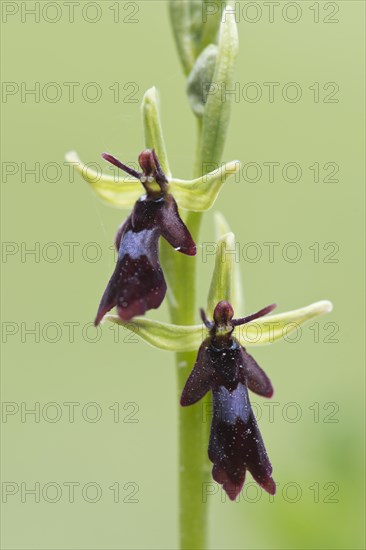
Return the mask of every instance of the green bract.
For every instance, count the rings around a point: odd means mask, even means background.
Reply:
[[[226,136],[230,113],[230,107],[232,94],[227,94],[233,89],[234,79],[234,66],[238,50],[238,33],[235,18],[235,14],[232,10],[225,9],[223,13],[219,31],[219,41],[215,67],[212,78],[210,91],[208,92],[202,119],[202,131],[201,140],[202,146],[200,154],[202,165],[213,162],[221,158],[226,139]]]
[[[195,0],[191,1],[183,0],[170,0],[170,16],[178,51],[185,74],[188,75],[192,69],[196,59],[207,45],[217,43],[217,35],[221,17],[222,7],[226,3],[220,0]]]
[[[196,115],[201,117],[204,113],[208,92],[211,88],[217,57],[218,48],[216,45],[210,44],[199,56],[189,76],[187,83],[187,93],[190,104],[193,111]]]

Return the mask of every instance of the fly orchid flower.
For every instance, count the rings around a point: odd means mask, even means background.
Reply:
[[[180,402],[182,406],[192,405],[204,397],[210,389],[213,397],[213,414],[208,453],[213,466],[212,473],[214,480],[221,484],[231,500],[235,499],[242,489],[246,473],[248,469],[258,484],[271,494],[276,494],[276,485],[272,477],[272,468],[249,400],[248,389],[264,397],[272,397],[273,389],[269,378],[233,335],[234,328],[264,316],[275,308],[274,304],[267,307],[252,315],[239,319],[233,319],[234,312],[232,306],[226,301],[220,301],[216,306],[214,312],[214,323],[208,320],[205,313],[201,309],[201,317],[210,334],[200,346],[196,362],[183,390]]]
[[[249,401],[248,389],[264,397],[270,398],[273,394],[272,384],[266,374],[246,351],[247,347],[269,344],[285,339],[293,332],[301,329],[302,325],[319,316],[333,311],[331,302],[323,300],[292,311],[266,316],[274,309],[274,305],[241,319],[233,319],[232,303],[237,310],[241,309],[242,297],[240,286],[239,266],[226,251],[235,248],[235,238],[223,216],[216,216],[216,224],[219,236],[214,270],[208,294],[207,311],[213,315],[214,322],[208,321],[205,314],[201,313],[203,324],[191,325],[180,325],[162,322],[144,317],[137,317],[132,324],[127,324],[116,315],[107,315],[106,320],[128,328],[148,343],[160,349],[177,352],[199,351],[191,373],[187,372],[182,384],[181,403],[184,407],[196,403],[211,389],[213,400],[213,415],[209,448],[209,457],[213,465],[213,477],[226,491],[230,499],[234,500],[242,488],[247,469],[260,485],[271,494],[275,494],[276,486],[272,476],[272,468]],[[183,364],[180,370],[180,375],[190,367]]]
[[[103,153],[103,158],[141,182],[146,192],[135,204],[129,217],[119,228],[115,239],[115,243],[118,254],[117,264],[103,295],[100,303],[94,325],[98,325],[107,312],[116,306],[119,317],[126,321],[137,315],[143,315],[147,310],[158,308],[162,302],[166,293],[167,287],[159,261],[158,250],[158,243],[160,236],[164,237],[177,251],[192,256],[196,254],[196,247],[189,231],[179,216],[177,205],[173,197],[167,190],[168,181],[161,167],[154,149],[147,149],[140,154],[138,160],[143,172],[138,172],[118,160],[110,154]]]

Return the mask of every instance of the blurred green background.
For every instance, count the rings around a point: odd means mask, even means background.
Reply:
[[[126,162],[135,161],[144,144],[138,104],[147,88],[155,84],[160,91],[163,122],[171,166],[178,177],[190,177],[195,145],[195,121],[185,98],[184,81],[170,30],[167,2],[102,2],[75,4],[74,21],[65,2],[39,2],[39,16],[27,13],[36,3],[2,2],[3,22],[2,78],[3,82],[2,125],[3,132],[2,233],[3,244],[2,335],[2,548],[7,549],[168,549],[177,547],[177,394],[172,355],[150,348],[125,332],[104,325],[100,334],[91,325],[102,292],[115,264],[111,246],[116,228],[126,214],[101,204],[78,176],[70,177],[63,153],[74,148],[85,161],[100,163],[100,152],[110,151]],[[273,408],[254,396],[260,426],[279,486],[275,499],[256,489],[249,475],[240,503],[226,503],[217,485],[210,486],[210,547],[216,549],[364,549],[364,371],[363,367],[364,195],[363,167],[364,141],[363,1],[278,3],[271,23],[265,2],[237,2],[240,49],[236,75],[240,96],[234,103],[224,160],[240,159],[249,171],[227,183],[215,206],[228,218],[241,249],[249,252],[240,263],[248,313],[276,300],[281,312],[325,298],[334,301],[334,313],[305,326],[298,341],[250,350],[276,387]],[[198,256],[200,306],[204,306],[214,258]],[[205,217],[200,245],[214,241],[213,212]],[[288,182],[281,169],[292,161],[302,168],[298,182]],[[303,96],[296,103],[283,98],[282,91],[292,97],[294,81]],[[268,162],[279,162],[273,182],[268,177]],[[261,255],[255,263],[247,244],[254,242]],[[289,260],[295,242],[302,255],[295,263]],[[276,82],[274,101],[269,101],[269,82]],[[269,256],[268,242],[277,243],[273,262]],[[250,82],[263,94],[257,102],[249,101],[255,94]],[[167,319],[166,303],[153,317]],[[319,163],[319,182],[314,181],[314,163]],[[26,491],[39,486],[39,499]],[[39,418],[25,412],[38,407]],[[263,176],[253,181],[259,164]],[[340,169],[329,182],[335,163]]]

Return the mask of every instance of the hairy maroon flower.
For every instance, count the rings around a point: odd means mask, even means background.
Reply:
[[[189,255],[196,255],[196,247],[189,231],[179,216],[177,205],[172,195],[168,193],[168,181],[163,172],[154,150],[144,150],[139,157],[139,163],[142,169],[141,173],[125,165],[109,154],[102,154],[104,159],[141,181],[146,193],[136,202],[131,214],[118,230],[115,241],[118,252],[118,258],[115,270],[108,284],[101,300],[95,321],[95,325],[99,324],[105,314],[116,306],[119,317],[126,321],[137,315],[143,315],[147,310],[159,307],[163,300],[167,289],[163,273],[159,262],[158,247],[160,236],[164,237],[177,251]]]
[[[214,322],[208,321],[203,310],[201,310],[201,318],[211,333],[200,347],[195,365],[185,385],[181,398],[181,406],[187,406],[196,403],[211,389],[213,397],[213,414],[208,454],[213,466],[212,474],[215,481],[221,484],[231,500],[235,499],[242,489],[245,479],[247,469],[258,484],[271,494],[276,494],[276,485],[271,476],[272,468],[249,400],[248,389],[264,397],[270,397],[274,394],[271,382],[265,373],[232,335],[235,327],[265,315],[274,309],[275,305],[271,305],[252,315],[239,319],[233,319],[233,309],[227,301],[220,301],[214,311]]]

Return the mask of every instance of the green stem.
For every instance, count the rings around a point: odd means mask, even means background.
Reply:
[[[207,478],[209,467],[207,455],[207,426],[202,420],[202,407],[210,402],[206,399],[203,403],[179,409],[179,471],[180,549],[185,550],[204,550],[207,546],[207,507],[202,498],[203,485]],[[217,30],[219,29],[217,54],[212,82],[226,84],[231,90],[233,65],[237,49],[237,32],[235,20],[232,15],[221,19],[220,9],[216,18],[209,24],[199,26],[199,13],[202,7],[200,2],[180,2],[172,0],[170,4],[171,21],[186,75],[190,72],[199,54],[196,45],[197,32],[200,36],[201,47],[217,41]],[[195,259],[172,251],[167,243],[161,242],[160,255],[168,283],[168,298],[171,321],[178,325],[191,325],[196,319],[196,266],[200,248]],[[198,140],[194,168],[194,177],[200,177],[208,163],[219,164],[224,144],[229,116],[229,105],[217,95],[207,98],[203,117],[197,117]],[[168,164],[159,116],[155,89],[151,89],[145,94],[142,108],[145,126],[146,147],[155,147],[159,157],[163,160],[163,167],[168,174]],[[196,353],[185,353],[176,354],[178,389],[179,397],[193,367]],[[188,212],[185,218],[185,222],[197,244],[202,217],[200,213]]]
[[[204,483],[207,478],[209,470],[207,455],[207,432],[203,421],[202,402],[192,406],[179,409],[179,508],[180,546],[181,550],[203,550],[207,548],[207,505],[202,498]],[[176,305],[171,307],[171,318],[173,323],[180,324],[193,324],[196,320],[196,258],[189,258],[178,254],[175,258],[173,290]],[[179,398],[195,361],[197,352],[176,353],[178,389]],[[197,244],[203,214],[192,212],[188,212],[185,220]],[[201,125],[199,121],[198,126],[197,154],[195,166],[195,178],[202,174],[202,165],[200,161],[201,141]]]
[[[185,550],[203,550],[207,548],[207,506],[203,501],[202,497],[203,483],[207,474],[206,460],[205,437],[202,427],[202,412],[201,403],[188,407],[180,408],[179,413],[179,513],[180,535],[180,549]],[[196,352],[178,353],[175,360],[177,360],[179,397],[196,358]]]
[[[205,435],[203,431],[201,403],[189,407],[179,407],[179,504],[180,544],[181,550],[202,550],[207,548],[207,521],[206,506],[202,501],[202,490],[207,460],[205,446]],[[171,309],[172,322],[178,324],[194,324],[196,316],[195,308],[196,304],[195,294],[196,260],[180,255],[176,262],[176,275],[175,296],[178,307]],[[197,353],[193,352],[176,353],[176,361],[179,399],[187,379],[193,367]],[[199,233],[201,216],[190,212],[187,217],[187,223],[196,242]]]

